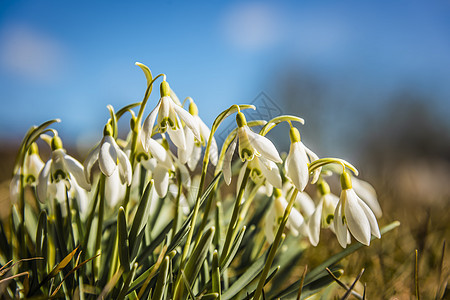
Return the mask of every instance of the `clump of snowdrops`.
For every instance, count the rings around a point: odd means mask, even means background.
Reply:
[[[271,120],[246,120],[245,110],[258,109],[251,105],[234,105],[223,111],[209,128],[200,117],[201,111],[189,96],[182,104],[169,85],[164,74],[153,77],[147,66],[137,63],[147,78],[147,87],[143,101],[125,106],[117,112],[109,105],[109,116],[103,129],[103,138],[91,149],[83,164],[68,154],[56,130],[52,127],[60,120],[52,120],[29,129],[20,147],[10,188],[12,204],[9,222],[0,226],[0,295],[6,298],[149,299],[243,299],[304,298],[319,292],[344,273],[336,262],[397,225],[392,224],[380,230],[376,219],[382,215],[374,190],[369,184],[356,178],[358,170],[348,162],[338,158],[320,158],[302,142],[299,129],[304,119],[284,114]],[[291,273],[305,248],[316,246],[320,241],[320,229],[330,229],[344,249],[303,275]],[[276,125],[287,124],[291,145],[288,155],[283,160],[276,147],[266,136]],[[229,133],[220,150],[214,136],[221,123],[230,116],[236,119],[236,128]],[[158,81],[161,88],[158,103],[144,119],[144,112],[153,89]],[[44,163],[40,157],[37,139],[44,140],[52,150],[49,160]],[[125,139],[118,138],[118,120],[122,118],[129,118],[130,130]],[[341,191],[331,191],[327,181],[334,174],[340,175]],[[315,203],[305,191],[306,185],[313,185],[317,193]]]

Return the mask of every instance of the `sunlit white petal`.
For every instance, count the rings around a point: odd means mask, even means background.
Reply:
[[[117,153],[116,148],[118,147],[116,143],[112,137],[107,135],[103,137],[100,148],[99,159],[98,158],[100,170],[108,177],[112,175],[112,174],[116,168],[117,164]]]
[[[264,157],[277,163],[282,163],[282,160],[276,148],[272,142],[267,138],[258,134],[257,134],[252,131],[246,126],[244,126],[248,135],[248,137],[252,146]]]

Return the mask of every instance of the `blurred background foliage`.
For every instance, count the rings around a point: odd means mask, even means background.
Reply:
[[[366,271],[360,282],[366,282],[370,298],[407,298],[414,293],[414,249],[419,251],[419,283],[424,298],[432,298],[449,274],[448,246],[441,266],[443,243],[450,235],[448,216],[450,212],[450,22],[450,5],[448,1],[378,1],[374,3],[319,1],[265,1],[195,2],[162,1],[156,4],[137,1],[132,4],[103,2],[1,1],[0,6],[0,168],[0,218],[6,218],[9,205],[9,184],[13,162],[20,140],[30,126],[57,117],[63,120],[58,129],[70,153],[83,160],[88,150],[101,135],[102,126],[108,117],[106,104],[120,108],[123,104],[141,100],[146,80],[133,62],[142,61],[156,73],[165,72],[171,85],[181,99],[191,95],[198,104],[201,116],[210,124],[218,113],[233,103],[253,103],[261,107],[260,93],[264,91],[270,105],[281,113],[299,115],[307,121],[300,130],[303,142],[319,155],[341,157],[354,163],[361,171],[361,177],[375,185],[384,214],[381,225],[398,219],[402,224],[399,229],[347,259],[343,264],[346,272],[343,280],[350,284],[364,266]],[[339,244],[333,239],[323,239],[317,248],[312,248],[298,262],[300,274],[305,264],[313,266],[322,254],[334,253]],[[270,137],[287,151],[289,143],[287,128],[277,128]],[[41,154],[45,157],[49,153],[41,146]]]

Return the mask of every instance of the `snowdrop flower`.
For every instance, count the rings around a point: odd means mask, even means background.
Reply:
[[[317,246],[319,240],[321,227],[325,228],[329,228],[334,231],[333,221],[334,217],[335,209],[339,199],[336,195],[330,193],[330,189],[328,184],[322,179],[317,186],[320,194],[320,198],[319,203],[316,208],[314,212],[308,222],[309,232],[309,238],[310,242],[313,246]]]
[[[41,171],[38,178],[37,191],[38,199],[44,204],[47,198],[54,197],[58,194],[52,185],[57,183],[64,182],[69,191],[73,185],[78,185],[82,188],[88,191],[90,190],[90,185],[86,179],[83,166],[74,158],[66,154],[63,148],[61,139],[57,136],[54,136],[51,142],[52,153],[50,158]]]
[[[90,181],[92,167],[98,160],[99,167],[102,173],[107,177],[111,177],[118,168],[119,171],[120,179],[123,184],[126,183],[130,186],[132,179],[132,168],[129,160],[126,154],[120,149],[112,135],[111,125],[108,123],[105,127],[104,132],[104,136],[98,146],[90,152],[84,164],[85,168],[85,176],[88,181]]]
[[[30,185],[35,186],[40,172],[44,166],[44,164],[40,157],[38,152],[38,148],[36,143],[32,143],[25,158],[24,164],[23,173],[20,167],[17,172],[14,176],[10,184],[10,198],[12,203],[17,203],[20,185],[20,179],[21,173],[24,177],[24,183]]]
[[[236,120],[238,127],[237,135],[226,151],[224,161],[223,171],[224,179],[228,186],[231,182],[231,162],[238,140],[239,142],[239,146],[238,150],[240,158],[244,162],[252,162],[248,165],[255,173],[252,175],[259,175],[258,172],[264,174],[266,179],[273,185],[281,188],[281,177],[279,177],[278,168],[275,163],[282,163],[282,160],[277,150],[271,141],[265,137],[255,133],[248,127],[244,114],[238,111],[236,118]],[[278,172],[278,176],[274,174]]]
[[[186,144],[186,149],[178,148],[178,157],[183,164],[187,163],[190,170],[193,171],[196,167],[201,157],[201,147],[206,145],[208,141],[210,134],[210,130],[207,126],[201,119],[198,115],[198,109],[196,104],[190,99],[189,112],[193,117],[198,124],[201,138],[201,140],[197,140],[194,135],[192,131],[189,127],[185,126],[184,129]],[[218,149],[216,141],[214,137],[211,139],[210,154],[209,159],[214,166],[217,165],[218,157]]]
[[[373,186],[367,182],[359,179],[355,177],[352,177],[352,182],[353,188],[356,193],[370,208],[374,213],[377,218],[380,218],[382,215],[382,211],[377,199],[377,195],[375,190]]]
[[[349,174],[344,171],[341,176],[341,183],[342,189],[341,196],[335,210],[334,217],[334,227],[339,243],[344,249],[349,242],[348,236],[349,232],[360,242],[365,245],[370,245],[371,235],[373,235],[379,238],[381,237],[376,218],[374,214],[364,201],[361,200],[356,194],[352,187],[352,183]]]
[[[186,140],[181,121],[183,121],[192,132],[197,139],[201,142],[201,136],[198,124],[194,117],[181,107],[174,102],[170,96],[170,89],[169,84],[165,81],[163,81],[160,86],[161,97],[157,105],[144,121],[142,131],[141,140],[144,148],[147,152],[149,147],[149,142],[151,139],[155,122],[157,120],[157,127],[160,133],[164,133],[167,131],[172,141],[176,146],[177,148],[186,149]]]
[[[297,189],[301,192],[305,189],[309,179],[309,172],[308,167],[309,163],[314,161],[318,159],[317,155],[306,147],[301,141],[299,132],[296,127],[291,127],[290,132],[291,145],[289,153],[286,159],[285,168],[287,177],[290,179]],[[320,167],[314,173],[312,182],[316,182],[320,173]]]
[[[265,232],[266,238],[269,243],[273,243],[274,239],[274,234],[277,230],[283,216],[288,203],[286,199],[282,194],[282,190],[276,188],[273,190],[274,200],[273,207],[269,210],[266,216],[265,227]],[[296,208],[292,207],[286,226],[296,237],[300,233],[307,236],[307,228],[305,225],[304,218]]]

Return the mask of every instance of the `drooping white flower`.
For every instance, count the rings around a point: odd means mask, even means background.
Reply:
[[[44,164],[39,155],[38,150],[37,144],[33,143],[30,147],[24,161],[24,168],[19,168],[11,181],[10,186],[10,198],[12,203],[17,203],[20,185],[20,176],[23,175],[24,181],[25,184],[35,186],[40,172],[44,166]]]
[[[341,176],[341,183],[342,189],[341,196],[335,210],[334,217],[334,227],[339,243],[344,249],[348,243],[348,231],[360,242],[365,245],[370,245],[371,235],[373,235],[379,238],[381,237],[376,218],[374,214],[364,201],[361,200],[356,194],[352,187],[350,176],[347,172],[343,172]]]
[[[189,127],[185,126],[184,130],[186,143],[186,149],[178,148],[178,157],[183,164],[187,163],[190,170],[193,171],[196,167],[201,157],[201,147],[206,145],[208,141],[210,134],[210,130],[206,124],[204,123],[198,115],[198,109],[195,103],[191,100],[189,107],[189,113],[193,116],[195,120],[198,124],[201,140],[197,140],[194,135],[192,131]],[[218,157],[218,149],[216,141],[214,136],[211,141],[209,159],[214,166],[217,165]]]
[[[265,233],[267,241],[271,244],[274,240],[274,234],[278,228],[282,218],[283,218],[285,210],[288,205],[288,203],[286,199],[283,195],[280,189],[274,188],[274,201],[273,206],[268,212],[266,216],[265,225]],[[307,234],[307,228],[305,225],[304,219],[300,212],[294,207],[292,207],[286,226],[296,237],[300,233],[305,236],[309,234]]]
[[[355,177],[352,177],[352,182],[353,188],[356,193],[370,208],[374,213],[377,218],[380,218],[382,215],[382,211],[378,201],[376,192],[373,186],[367,182],[359,179]]]
[[[246,168],[250,168],[250,179],[257,184],[261,184],[265,183],[266,188],[269,193],[269,197],[272,193],[272,187],[278,188],[278,189],[282,188],[282,179],[277,166],[274,162],[264,158],[260,157],[256,157],[250,161],[246,161],[242,167],[239,173],[237,183],[237,190],[239,190],[242,183]]]
[[[124,151],[118,146],[115,140],[111,135],[111,129],[109,124],[106,124],[104,132],[104,136],[99,145],[90,152],[84,163],[86,180],[90,181],[92,167],[98,160],[99,167],[102,173],[107,177],[111,177],[116,170],[118,169],[121,182],[130,185],[132,180],[132,167],[128,158]]]
[[[38,178],[37,191],[38,199],[44,204],[49,197],[53,197],[55,196],[52,192],[51,194],[52,188],[48,188],[53,184],[63,182],[66,184],[67,190],[71,190],[71,185],[75,183],[85,190],[89,191],[91,187],[84,174],[84,168],[76,159],[66,154],[62,146],[62,141],[58,136],[54,136],[51,143],[52,151],[51,157],[42,169]]]
[[[303,191],[305,188],[309,180],[309,171],[308,169],[309,163],[314,161],[318,159],[317,155],[306,147],[301,141],[299,131],[295,127],[291,127],[290,132],[291,145],[289,153],[286,159],[285,165],[286,175],[292,182],[299,191]],[[320,173],[320,167],[314,173],[313,178],[313,182],[317,181],[318,177]]]
[[[141,140],[144,148],[147,152],[149,148],[149,142],[153,134],[153,128],[155,121],[160,133],[165,133],[166,131],[177,148],[186,149],[186,141],[181,120],[185,123],[187,127],[191,129],[195,137],[200,141],[201,137],[198,123],[191,114],[190,114],[180,106],[175,103],[170,96],[170,89],[169,84],[165,81],[163,81],[160,86],[161,97],[157,105],[144,121],[142,131]]]
[[[323,180],[318,183],[318,187],[320,195],[319,203],[316,208],[314,212],[308,221],[309,233],[309,239],[312,245],[316,247],[319,242],[320,234],[320,228],[328,228],[330,227],[333,232],[334,230],[333,222],[335,210],[339,199],[336,195],[330,193],[329,185]]]
[[[238,112],[236,119],[238,126],[237,136],[228,147],[225,153],[223,169],[224,180],[228,186],[231,182],[231,164],[233,155],[238,141],[239,141],[239,156],[243,162],[247,161],[252,163],[251,168],[256,170],[260,170],[264,175],[269,175],[265,178],[272,181],[272,184],[281,188],[281,182],[276,182],[278,181],[277,177],[274,173],[274,171],[278,172],[278,168],[274,163],[282,163],[282,160],[276,148],[270,140],[263,136],[253,132],[248,126],[244,115],[240,112]],[[256,158],[258,159],[255,162],[251,162]]]

